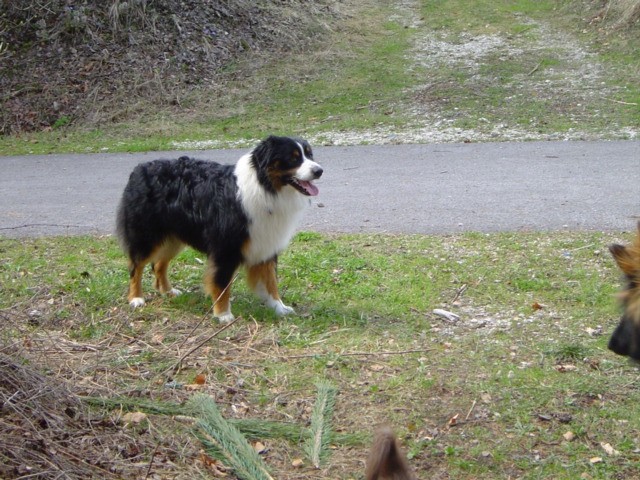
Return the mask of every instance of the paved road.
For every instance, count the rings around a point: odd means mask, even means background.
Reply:
[[[630,230],[640,218],[640,141],[615,142],[549,142],[331,147],[315,148],[315,158],[326,170],[318,184],[320,191],[305,219],[302,229],[329,232],[451,233],[464,231],[581,230]],[[140,154],[57,155],[14,157],[0,157],[0,235],[11,237],[68,234],[109,234],[113,232],[114,214],[121,191],[134,165],[147,159],[176,157],[177,153],[157,152]],[[197,157],[232,163],[249,149],[187,152]]]

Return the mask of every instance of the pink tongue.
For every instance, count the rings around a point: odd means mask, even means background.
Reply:
[[[310,196],[314,196],[318,195],[319,191],[317,187],[313,184],[311,182],[305,181],[299,181],[299,183],[305,190]]]

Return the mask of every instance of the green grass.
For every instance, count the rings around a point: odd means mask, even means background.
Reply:
[[[620,312],[615,298],[621,279],[605,247],[612,242],[629,242],[630,235],[606,233],[490,234],[472,233],[452,236],[324,235],[301,232],[279,261],[280,289],[285,302],[294,306],[298,314],[279,320],[248,291],[241,275],[233,289],[233,311],[244,318],[186,359],[175,381],[190,384],[197,373],[207,372],[206,392],[224,397],[232,387],[235,404],[248,405],[252,416],[263,420],[300,419],[300,405],[307,405],[318,379],[330,380],[339,390],[334,417],[336,431],[367,436],[379,421],[390,422],[400,433],[412,463],[424,479],[444,471],[455,479],[534,478],[575,479],[586,473],[592,478],[633,478],[639,474],[640,396],[636,369],[605,348]],[[167,390],[159,379],[186,350],[218,327],[206,314],[211,304],[201,291],[202,255],[186,250],[176,259],[170,277],[186,294],[171,300],[152,293],[150,273],[145,278],[146,307],[131,312],[125,302],[127,276],[124,258],[112,238],[73,237],[30,240],[1,239],[0,310],[4,319],[2,343],[46,348],[45,337],[63,344],[110,345],[110,350],[79,351],[60,364],[53,356],[44,363],[66,381],[92,373],[92,386],[102,393],[107,386],[115,399],[140,390],[156,401],[184,402],[192,393],[184,390]],[[354,478],[366,449],[336,448],[319,478]],[[292,466],[267,455],[266,461],[285,479]],[[453,323],[431,313],[437,307],[459,314],[461,320]],[[302,445],[278,445],[294,458]],[[609,443],[620,455],[606,455],[602,443]],[[107,369],[93,371],[94,355]],[[562,437],[569,430],[577,436],[572,442]],[[600,326],[603,334],[589,334]]]
[[[291,134],[314,138],[315,143],[331,143],[337,132],[402,132],[412,128],[437,129],[439,122],[501,141],[500,129],[515,130],[518,138],[559,137],[578,131],[590,138],[624,138],[626,129],[640,129],[640,61],[637,53],[640,41],[637,28],[618,29],[585,21],[594,11],[585,10],[584,2],[523,0],[515,1],[426,0],[405,9],[377,0],[359,0],[348,5],[347,14],[337,17],[331,31],[302,53],[262,52],[259,59],[247,58],[227,67],[218,90],[197,90],[183,96],[180,110],[150,110],[131,120],[87,127],[62,117],[51,131],[0,138],[0,151],[4,154],[168,150],[183,142],[214,141],[209,147],[247,146],[270,133]],[[415,46],[427,36],[452,45],[465,45],[473,39],[499,39],[505,47],[476,57],[471,52],[461,58],[439,58],[435,66],[425,67],[416,62]],[[570,41],[591,53],[586,58],[574,58]],[[599,68],[606,73],[594,83],[587,77]],[[568,40],[554,41],[550,32],[563,32]],[[579,70],[588,62],[599,65],[586,73]],[[465,63],[472,58],[478,62],[477,70]],[[437,50],[427,57],[437,57]]]

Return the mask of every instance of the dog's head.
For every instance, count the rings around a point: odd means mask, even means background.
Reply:
[[[274,193],[284,188],[290,187],[307,196],[314,196],[318,194],[318,189],[312,182],[321,177],[323,170],[321,166],[313,160],[313,152],[307,140],[285,137],[270,136],[258,145],[252,152],[252,162],[258,173],[258,178],[263,187]]]
[[[626,289],[621,294],[621,302],[624,308],[622,317],[609,342],[608,347],[617,354],[628,356],[636,360],[640,360],[640,223],[639,221],[637,237],[631,246],[626,246],[615,244],[609,247],[614,259],[624,275],[627,283]]]

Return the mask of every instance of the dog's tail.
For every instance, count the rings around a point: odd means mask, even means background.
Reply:
[[[382,427],[377,431],[366,465],[365,480],[416,480],[415,476],[411,470],[403,453],[399,446],[394,433],[389,427]]]

